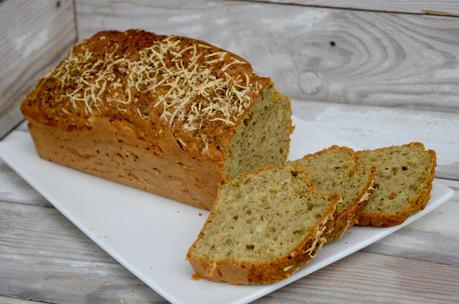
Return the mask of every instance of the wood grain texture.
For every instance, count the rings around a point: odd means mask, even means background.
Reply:
[[[46,207],[51,207],[47,200],[42,196],[19,176],[19,175],[7,166],[0,157],[0,201],[36,205]],[[7,141],[23,139],[30,136],[25,122],[24,122],[19,125],[2,140],[3,142]]]
[[[51,206],[46,200],[19,176],[13,171],[0,159],[0,201],[12,202],[16,203],[36,205],[47,207]]]
[[[266,2],[288,4],[295,4],[316,7],[325,7],[341,9],[352,9],[389,12],[409,13],[418,14],[441,15],[459,16],[459,3],[455,0],[437,0],[435,1],[427,0],[348,0],[250,0],[248,1],[261,2]]]
[[[421,141],[429,148],[436,150],[437,154],[437,164],[436,177],[459,180],[459,114],[455,113],[431,112],[402,109],[344,105],[321,102],[299,101],[293,101],[294,114],[306,121],[308,126],[324,130],[333,134],[363,149],[370,149],[385,146],[402,144],[414,141]]]
[[[35,299],[40,301],[56,303],[153,303],[164,302],[162,298],[125,269],[104,252],[68,221],[55,208],[45,208],[37,206],[0,202],[0,294],[26,299]]]
[[[0,202],[0,284],[0,294],[52,303],[165,303],[163,299],[143,284],[104,252],[54,209],[35,206]],[[450,303],[459,296],[457,285],[459,278],[459,266],[451,259],[445,259],[430,245],[439,243],[437,238],[444,239],[443,232],[424,240],[419,256],[414,255],[408,258],[406,246],[395,246],[383,248],[382,252],[377,251],[382,248],[375,247],[365,252],[359,252],[261,299],[257,303],[290,303],[333,302],[352,301],[352,303],[386,303],[390,302],[405,303]],[[452,236],[447,239],[452,249],[450,253],[458,260],[459,237]],[[450,214],[445,205],[439,209],[443,214],[433,214],[429,219],[423,218],[419,222],[440,220]],[[443,231],[455,229],[452,219],[440,226]],[[417,228],[410,225],[405,234],[416,237]],[[456,193],[453,203],[457,210],[459,203],[459,194]],[[398,243],[397,235],[384,239],[389,241],[394,238],[393,245]],[[425,255],[431,255],[430,260],[422,259]]]
[[[0,76],[0,138],[23,119],[19,110],[18,105],[27,92],[34,86],[39,77],[43,74],[61,58],[75,40],[76,34],[72,2],[71,0],[51,1],[4,0],[0,4],[0,54],[0,64],[2,68]]]
[[[442,185],[443,183],[446,187],[447,186],[455,190],[459,190],[459,180],[443,179],[441,181]]]
[[[0,295],[0,303],[3,304],[32,304],[43,303],[47,303],[37,300],[32,300],[22,299],[15,297],[6,296]]]
[[[359,252],[350,256],[312,274],[260,299],[257,303],[382,303],[455,303],[459,296],[457,285],[459,269],[451,266],[418,261],[407,259]]]
[[[411,107],[459,112],[459,23],[456,18],[337,10],[324,9],[261,3],[211,1],[203,3],[188,3],[183,6],[162,4],[141,0],[120,2],[79,0],[77,6],[79,33],[83,39],[95,32],[106,29],[144,28],[159,33],[184,35],[202,39],[237,53],[248,59],[259,74],[272,76],[280,91],[294,98],[332,102],[399,107]]]
[[[380,241],[362,250],[362,251],[390,256],[404,257],[413,260],[422,261],[426,261],[459,267],[459,226],[459,192],[456,187],[454,198],[440,208],[435,210],[407,227]],[[459,186],[457,181],[452,184],[445,183],[447,186],[454,187]],[[444,185],[445,181],[441,180],[441,181]]]

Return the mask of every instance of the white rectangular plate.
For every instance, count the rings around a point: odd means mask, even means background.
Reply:
[[[289,278],[279,283],[266,286],[238,286],[191,279],[193,271],[185,259],[186,252],[196,237],[207,216],[207,212],[196,208],[80,172],[42,160],[37,155],[31,140],[28,136],[18,140],[0,142],[0,155],[6,163],[47,199],[65,216],[90,238],[120,263],[166,299],[174,303],[247,303],[267,294],[355,252],[375,242],[409,224],[443,204],[453,196],[453,191],[438,183],[434,182],[431,199],[424,210],[413,215],[399,226],[384,228],[354,227],[342,240],[326,245],[312,262]],[[296,128],[292,138],[290,160],[335,144],[353,146],[320,130],[307,128],[304,122],[295,118]]]

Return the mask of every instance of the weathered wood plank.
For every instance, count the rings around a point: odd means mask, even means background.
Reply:
[[[437,177],[459,180],[459,114],[455,113],[430,112],[413,110],[343,105],[319,102],[295,101],[293,106],[295,115],[305,120],[309,126],[327,131],[358,146],[363,149],[368,149],[417,141],[423,142],[427,147],[435,149],[437,153]]]
[[[459,16],[459,3],[455,0],[442,0],[438,1],[424,0],[400,0],[396,1],[388,0],[367,0],[363,1],[359,0],[250,0],[248,1],[261,2],[266,2],[288,4],[295,4],[316,7],[325,7],[343,9],[352,9],[389,12],[409,13],[435,15]]]
[[[24,121],[20,123],[14,130],[20,131],[24,131],[28,132],[27,122],[25,121]]]
[[[59,303],[160,303],[164,300],[126,270],[98,247],[60,214],[56,209],[2,202],[0,208],[0,293],[26,299],[35,299],[46,302]]]
[[[18,107],[20,101],[36,82],[39,76],[43,74],[60,59],[75,40],[76,36],[72,0],[50,1],[5,0],[0,2],[0,52],[0,65],[2,69],[0,77],[0,138],[23,119]]]
[[[35,300],[21,299],[16,297],[12,297],[0,295],[0,303],[3,304],[35,304],[44,303],[49,304],[49,301],[48,303],[39,301],[40,300]]]
[[[34,206],[0,202],[0,289],[0,293],[26,299],[35,299],[46,302],[61,303],[163,303],[164,300],[138,280],[95,245],[54,209]],[[374,253],[360,252],[288,286],[260,300],[259,303],[277,303],[320,302],[326,299],[330,302],[343,301],[351,301],[355,303],[385,303],[389,302],[406,303],[444,303],[451,302],[459,296],[457,285],[459,278],[459,268],[456,264],[446,266],[442,255],[435,261],[423,261],[414,256],[410,259],[394,256],[386,256]],[[418,245],[429,250],[432,240],[428,243]],[[451,229],[446,222],[442,229]],[[458,254],[458,251],[451,250],[451,254]],[[445,213],[436,217],[450,215]]]
[[[455,303],[459,297],[457,286],[459,272],[459,268],[450,266],[417,261],[408,259],[383,256],[381,255],[358,252],[321,270],[291,284],[261,299],[258,303],[413,303]]]
[[[459,192],[459,180],[445,179],[440,179],[441,183],[453,189],[454,190],[458,190]]]
[[[456,190],[453,199],[448,202],[440,208],[425,216],[404,229],[398,231],[389,237],[382,240],[364,249],[363,251],[373,253],[407,258],[422,261],[427,261],[444,264],[459,266],[459,220],[459,191]]]
[[[459,112],[459,23],[456,18],[324,9],[261,3],[211,1],[203,3],[187,3],[182,7],[174,3],[170,5],[142,0],[117,2],[78,0],[77,7],[80,37],[86,38],[97,31],[108,29],[144,28],[155,32],[169,34],[174,33],[203,39],[239,54],[248,59],[260,74],[272,76],[279,89],[284,93],[295,98],[332,102],[401,107],[412,107]]]
[[[43,197],[12,170],[0,159],[0,201],[4,201],[17,203],[37,205],[45,207],[51,207],[47,200]]]
[[[45,198],[44,198],[18,175],[4,163],[0,157],[0,201],[12,202],[16,203],[36,205],[46,207],[52,207]],[[2,141],[19,140],[29,135],[28,130],[24,127],[24,123],[22,123],[6,136]]]

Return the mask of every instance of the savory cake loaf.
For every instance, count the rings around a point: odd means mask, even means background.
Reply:
[[[413,213],[423,209],[429,200],[432,187],[432,182],[435,175],[436,159],[436,153],[432,150],[426,150],[422,143],[415,142],[401,146],[393,146],[374,150],[362,151],[357,151],[358,159],[368,166],[375,166],[376,170],[374,191],[368,202],[363,209],[358,219],[358,225],[382,226],[384,227],[395,225],[402,223],[405,219]]]
[[[333,216],[333,220],[329,221],[328,228],[324,236],[329,241],[341,238],[346,232],[350,228],[354,225],[361,210],[367,201],[371,193],[374,180],[374,168],[357,160],[356,154],[351,148],[336,146],[332,146],[319,152],[305,156],[296,162],[305,168],[310,176],[313,186],[320,192],[337,193],[342,197],[342,201],[338,204]]]
[[[74,46],[70,53],[57,67],[44,77],[22,103],[21,110],[27,120],[38,154],[44,159],[206,209],[212,206],[219,188],[225,181],[247,170],[269,163],[281,163],[286,160],[292,129],[290,100],[276,91],[271,80],[256,75],[248,62],[236,55],[201,41],[177,36],[163,36],[139,30],[130,30],[125,32],[109,31],[98,33]]]
[[[199,276],[209,280],[227,282],[233,284],[269,284],[288,277],[315,256],[326,241],[323,235],[340,198],[337,194],[325,194],[314,191],[310,186],[309,176],[301,165],[294,163],[279,166],[268,165],[253,172],[240,175],[223,186],[217,200],[198,238],[188,251],[187,258]]]

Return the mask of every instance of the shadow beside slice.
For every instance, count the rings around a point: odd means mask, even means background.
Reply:
[[[368,151],[361,151],[357,152],[358,158],[367,165],[372,165],[376,167],[375,185],[375,189],[369,200],[358,219],[358,225],[383,226],[393,226],[401,223],[414,212],[424,209],[430,197],[430,193],[432,186],[432,181],[435,174],[436,158],[435,151],[425,149],[423,144],[416,142],[401,146],[395,146]]]
[[[336,204],[340,197],[334,194],[323,194],[312,191],[308,186],[309,182],[303,167],[290,163],[281,167],[267,166],[253,173],[242,175],[231,181],[223,187],[215,204],[198,238],[189,250],[187,258],[199,276],[208,280],[228,282],[234,284],[269,284],[288,277],[315,256],[325,240],[322,236],[326,228],[326,224],[336,208]]]

